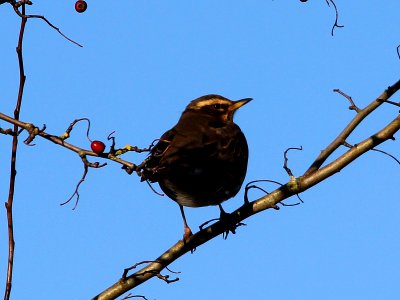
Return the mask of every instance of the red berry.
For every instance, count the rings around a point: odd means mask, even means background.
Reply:
[[[80,13],[84,13],[82,12],[86,11],[87,7],[87,3],[85,1],[79,0],[80,1],[76,1],[75,6],[75,10]]]
[[[96,140],[91,142],[91,147],[92,151],[96,153],[97,154],[102,154],[104,152],[105,148],[105,144],[103,142]]]

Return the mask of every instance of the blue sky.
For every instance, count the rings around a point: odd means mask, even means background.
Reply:
[[[284,149],[303,145],[303,151],[290,153],[290,166],[295,175],[301,175],[325,146],[341,131],[354,115],[348,108],[348,101],[331,90],[338,88],[351,95],[359,107],[365,106],[399,78],[400,61],[397,54],[400,2],[396,0],[362,2],[336,1],[340,15],[339,24],[346,26],[330,34],[335,12],[322,0],[303,3],[299,1],[140,1],[88,1],[88,10],[82,14],[75,13],[73,1],[35,1],[28,13],[44,15],[70,37],[85,46],[80,48],[68,42],[41,20],[28,20],[24,42],[24,56],[27,79],[21,114],[22,120],[40,125],[46,123],[48,133],[60,135],[75,118],[88,117],[92,121],[91,138],[104,140],[114,129],[118,147],[128,144],[144,147],[174,125],[187,103],[201,95],[215,93],[234,99],[250,97],[255,99],[234,116],[249,140],[250,157],[246,181],[266,178],[284,182],[289,179],[282,167]],[[172,264],[170,269],[181,272],[179,282],[169,285],[155,278],[132,291],[152,299],[394,299],[398,296],[398,279],[400,274],[399,203],[398,189],[399,165],[384,155],[373,152],[365,155],[336,175],[302,194],[305,204],[262,213],[246,221],[247,225],[225,241],[220,236]],[[16,249],[12,299],[89,299],[116,281],[125,268],[139,261],[154,259],[182,237],[182,226],[178,206],[170,199],[156,195],[134,175],[129,176],[113,163],[102,169],[91,169],[80,190],[81,198],[76,210],[72,211],[72,205],[60,206],[72,193],[83,172],[82,163],[77,155],[38,138],[35,147],[20,146],[18,154],[18,174],[14,208]],[[12,115],[19,83],[15,50],[20,22],[9,5],[1,5],[0,50],[0,111]],[[356,143],[374,133],[398,114],[398,109],[385,104],[349,137],[348,143]],[[0,199],[7,200],[10,139],[2,136],[0,140]],[[0,209],[0,282],[5,282],[7,249],[5,209]],[[185,210],[192,229],[219,214],[218,207]],[[74,129],[69,142],[89,148],[85,135],[86,127],[82,123]],[[230,212],[242,204],[243,190],[223,205]],[[380,148],[400,157],[399,142],[388,142]],[[145,154],[126,154],[125,159],[138,163],[145,158]],[[273,185],[264,185],[267,190],[275,189]],[[252,199],[262,195],[254,191]]]

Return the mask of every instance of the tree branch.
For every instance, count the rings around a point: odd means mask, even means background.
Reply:
[[[309,175],[319,169],[331,154],[340,146],[345,142],[347,138],[362,121],[371,113],[387,100],[396,92],[400,89],[400,80],[393,85],[389,87],[376,99],[365,108],[358,111],[356,115],[353,119],[339,135],[327,148],[323,150],[317,158],[305,173],[305,176]]]
[[[374,110],[381,104],[383,99],[387,99],[400,89],[400,81],[398,81],[364,109],[360,111],[345,129],[321,154],[312,165],[311,170],[313,171],[308,170],[301,176],[292,180],[269,194],[254,201],[245,204],[230,214],[230,219],[236,224],[251,216],[267,209],[274,208],[283,200],[308,189],[336,173],[355,160],[364,153],[372,149],[386,140],[393,139],[394,134],[400,130],[400,115],[398,116],[378,132],[362,141],[350,149],[331,163],[320,169],[322,164],[342,143],[365,117]],[[105,300],[114,299],[160,273],[165,268],[177,259],[193,249],[203,244],[229,229],[232,224],[227,224],[224,222],[219,221],[190,236],[184,243],[181,239],[156,259],[145,267],[130,276],[120,279],[115,283],[104,291],[93,298],[93,300]]]
[[[122,159],[110,153],[96,154],[95,152],[76,146],[65,141],[65,137],[61,136],[52,135],[43,130],[34,130],[38,128],[30,123],[20,121],[7,115],[0,112],[0,119],[12,124],[30,133],[35,132],[34,134],[52,142],[76,153],[80,156],[86,155],[88,156],[101,157],[107,159],[107,158],[116,162],[131,170],[136,170],[136,165],[128,161]]]

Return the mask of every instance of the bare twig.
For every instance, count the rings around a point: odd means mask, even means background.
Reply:
[[[396,102],[388,100],[382,100],[380,101],[385,102],[396,106],[400,107],[400,102]]]
[[[352,110],[356,111],[358,113],[360,110],[356,105],[353,100],[352,97],[343,92],[339,89],[335,89],[332,91],[338,93],[346,98],[350,103],[349,109]]]
[[[250,202],[248,198],[248,192],[252,189],[256,189],[260,190],[266,194],[267,195],[270,193],[264,189],[261,188],[256,185],[254,185],[254,183],[261,182],[268,182],[276,184],[280,186],[284,185],[274,180],[262,179],[258,179],[260,180],[254,180],[247,183],[245,187],[244,200],[244,201],[246,205]],[[277,209],[279,209],[278,207]]]
[[[19,11],[17,6],[13,5],[14,9],[14,10],[17,14],[19,16],[22,18],[34,18],[41,19],[44,21],[51,27],[55,30],[63,37],[67,40],[76,45],[80,47],[84,47],[82,45],[75,41],[70,38],[63,33],[62,33],[60,29],[51,23],[46,17],[39,15],[26,15],[24,11],[22,12]]]
[[[179,278],[177,277],[173,279],[169,279],[169,275],[164,275],[160,274],[160,272],[153,270],[147,270],[142,273],[135,273],[135,276],[143,276],[147,274],[147,273],[151,273],[155,276],[169,284],[175,282],[179,280]],[[160,264],[160,262],[158,261],[142,261],[138,263],[137,263],[132,266],[125,269],[121,278],[121,280],[125,280],[129,271],[136,268],[138,266],[144,264],[152,263],[156,264]],[[164,268],[168,270],[170,272],[175,274],[179,274],[181,272],[177,272],[173,271],[166,266]]]
[[[248,193],[250,189],[255,189],[259,190],[263,192],[267,195],[271,193],[262,188],[256,185],[254,185],[254,183],[259,182],[267,182],[276,184],[280,186],[283,186],[283,184],[273,180],[269,180],[265,179],[266,180],[257,180],[251,181],[246,184],[245,189],[244,199],[245,205],[249,204],[250,201],[248,199]],[[297,202],[293,204],[288,204],[281,202],[280,204],[283,206],[296,206],[300,204],[300,203],[304,203],[304,202],[297,193],[296,195],[300,202]],[[274,209],[278,210],[280,209],[278,205],[275,206]],[[294,176],[291,176],[291,180],[294,179]]]
[[[396,92],[400,89],[400,80],[393,85],[389,87],[378,97],[367,106],[359,111],[345,128],[330,145],[322,151],[320,154],[305,173],[304,176],[307,176],[317,171],[334,151],[339,147],[345,142],[347,138],[360,123],[372,112],[377,108],[385,101],[386,101]]]
[[[390,157],[394,160],[400,165],[400,160],[395,157],[396,156],[389,154],[391,153],[388,153],[385,151],[378,149],[375,148],[371,150],[374,151],[375,151],[386,155]]]
[[[121,278],[124,279],[127,277],[128,272],[134,269],[138,266],[143,264],[152,263],[158,263],[158,261],[149,260],[145,260],[137,263],[131,266],[132,267],[125,268]],[[180,274],[181,272],[172,270],[166,266],[165,268],[170,272],[174,274]]]
[[[99,162],[91,163],[87,160],[86,155],[82,155],[81,157],[83,162],[84,168],[84,172],[76,187],[74,192],[69,199],[59,205],[64,205],[68,203],[76,196],[76,200],[74,205],[72,209],[73,209],[74,211],[78,204],[80,196],[79,192],[79,188],[81,184],[85,181],[88,170],[89,167],[96,168],[100,168],[106,166],[104,165],[108,165],[106,163],[100,164]]]
[[[24,143],[29,146],[33,146],[36,144],[31,144],[31,143],[40,132],[44,132],[46,128],[46,127],[45,123],[42,128],[43,129],[39,129],[38,127],[31,125],[29,129],[27,131],[29,132],[29,136],[24,140]]]
[[[76,197],[75,203],[72,209],[74,210],[77,206],[80,198],[79,189],[80,185],[85,181],[86,176],[88,172],[88,167],[85,163],[84,165],[84,172],[81,178],[76,186],[75,190],[69,199],[68,199],[64,202],[60,204],[61,206],[66,204],[70,202],[74,197],[75,195]]]
[[[373,151],[381,153],[388,156],[394,160],[400,165],[400,160],[398,159],[393,155],[385,151],[375,148],[371,149],[371,151]],[[344,142],[344,146],[348,147],[349,148],[355,147],[354,146],[346,142],[345,144]]]
[[[12,286],[13,270],[15,246],[13,223],[13,205],[16,176],[16,166],[18,143],[18,126],[14,124],[13,130],[15,134],[12,140],[11,160],[10,167],[9,194],[7,202],[5,204],[7,214],[8,234],[8,261],[7,268],[6,285],[4,297],[4,300],[9,300],[10,298]],[[14,119],[19,120],[25,81],[26,79],[24,69],[23,54],[22,50],[23,40],[27,18],[23,17],[22,16],[21,21],[18,43],[16,50],[19,64],[19,73],[20,77],[18,95],[14,113]],[[25,6],[23,3],[22,8],[22,12],[25,13]]]
[[[9,135],[14,136],[18,134],[16,133],[15,133],[13,129],[10,128],[4,129],[0,127],[0,134]]]
[[[145,296],[141,295],[133,295],[130,293],[123,298],[120,300],[124,300],[134,298],[141,298],[145,300],[148,300]]]

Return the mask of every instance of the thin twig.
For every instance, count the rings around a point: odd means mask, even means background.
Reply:
[[[400,102],[396,102],[388,100],[382,100],[380,101],[385,102],[396,106],[400,107]]]
[[[398,159],[393,155],[385,151],[375,148],[371,149],[371,151],[373,151],[381,153],[388,156],[394,160],[400,165],[400,160]],[[345,144],[344,142],[344,146],[348,147],[349,148],[355,147],[354,146],[346,142]]]
[[[360,110],[356,105],[351,96],[350,96],[339,89],[335,89],[332,91],[338,93],[346,98],[350,103],[349,109],[352,110],[356,111],[358,113]]]
[[[75,205],[72,208],[74,211],[78,204],[80,198],[79,189],[80,185],[85,181],[89,166],[90,167],[95,168],[99,168],[103,167],[107,165],[107,163],[100,164],[99,162],[91,163],[87,160],[86,155],[81,155],[81,157],[84,167],[84,172],[75,189],[73,193],[69,199],[64,202],[60,204],[61,206],[66,204],[70,202],[73,198],[75,195],[76,197]]]
[[[22,18],[34,18],[41,19],[44,21],[51,27],[55,30],[63,37],[67,40],[76,45],[80,47],[84,47],[81,44],[73,40],[67,36],[63,33],[62,33],[60,29],[54,25],[45,17],[41,15],[25,15],[25,13],[23,12],[21,13],[18,9],[18,7],[14,6],[14,9],[17,14]]]
[[[391,154],[379,149],[374,148],[374,149],[371,150],[374,151],[375,151],[386,155],[390,157],[394,160],[400,165],[400,160],[398,159],[393,155],[391,155]]]
[[[85,181],[86,176],[88,172],[88,167],[86,164],[82,164],[84,165],[84,170],[83,174],[76,187],[71,197],[64,202],[60,204],[62,206],[68,203],[76,196],[75,204],[74,205],[72,209],[74,211],[77,206],[80,198],[79,189],[80,185]]]
[[[134,298],[141,298],[145,300],[148,300],[145,296],[141,295],[132,295],[132,293],[130,293],[123,298],[120,300],[124,300]]]

